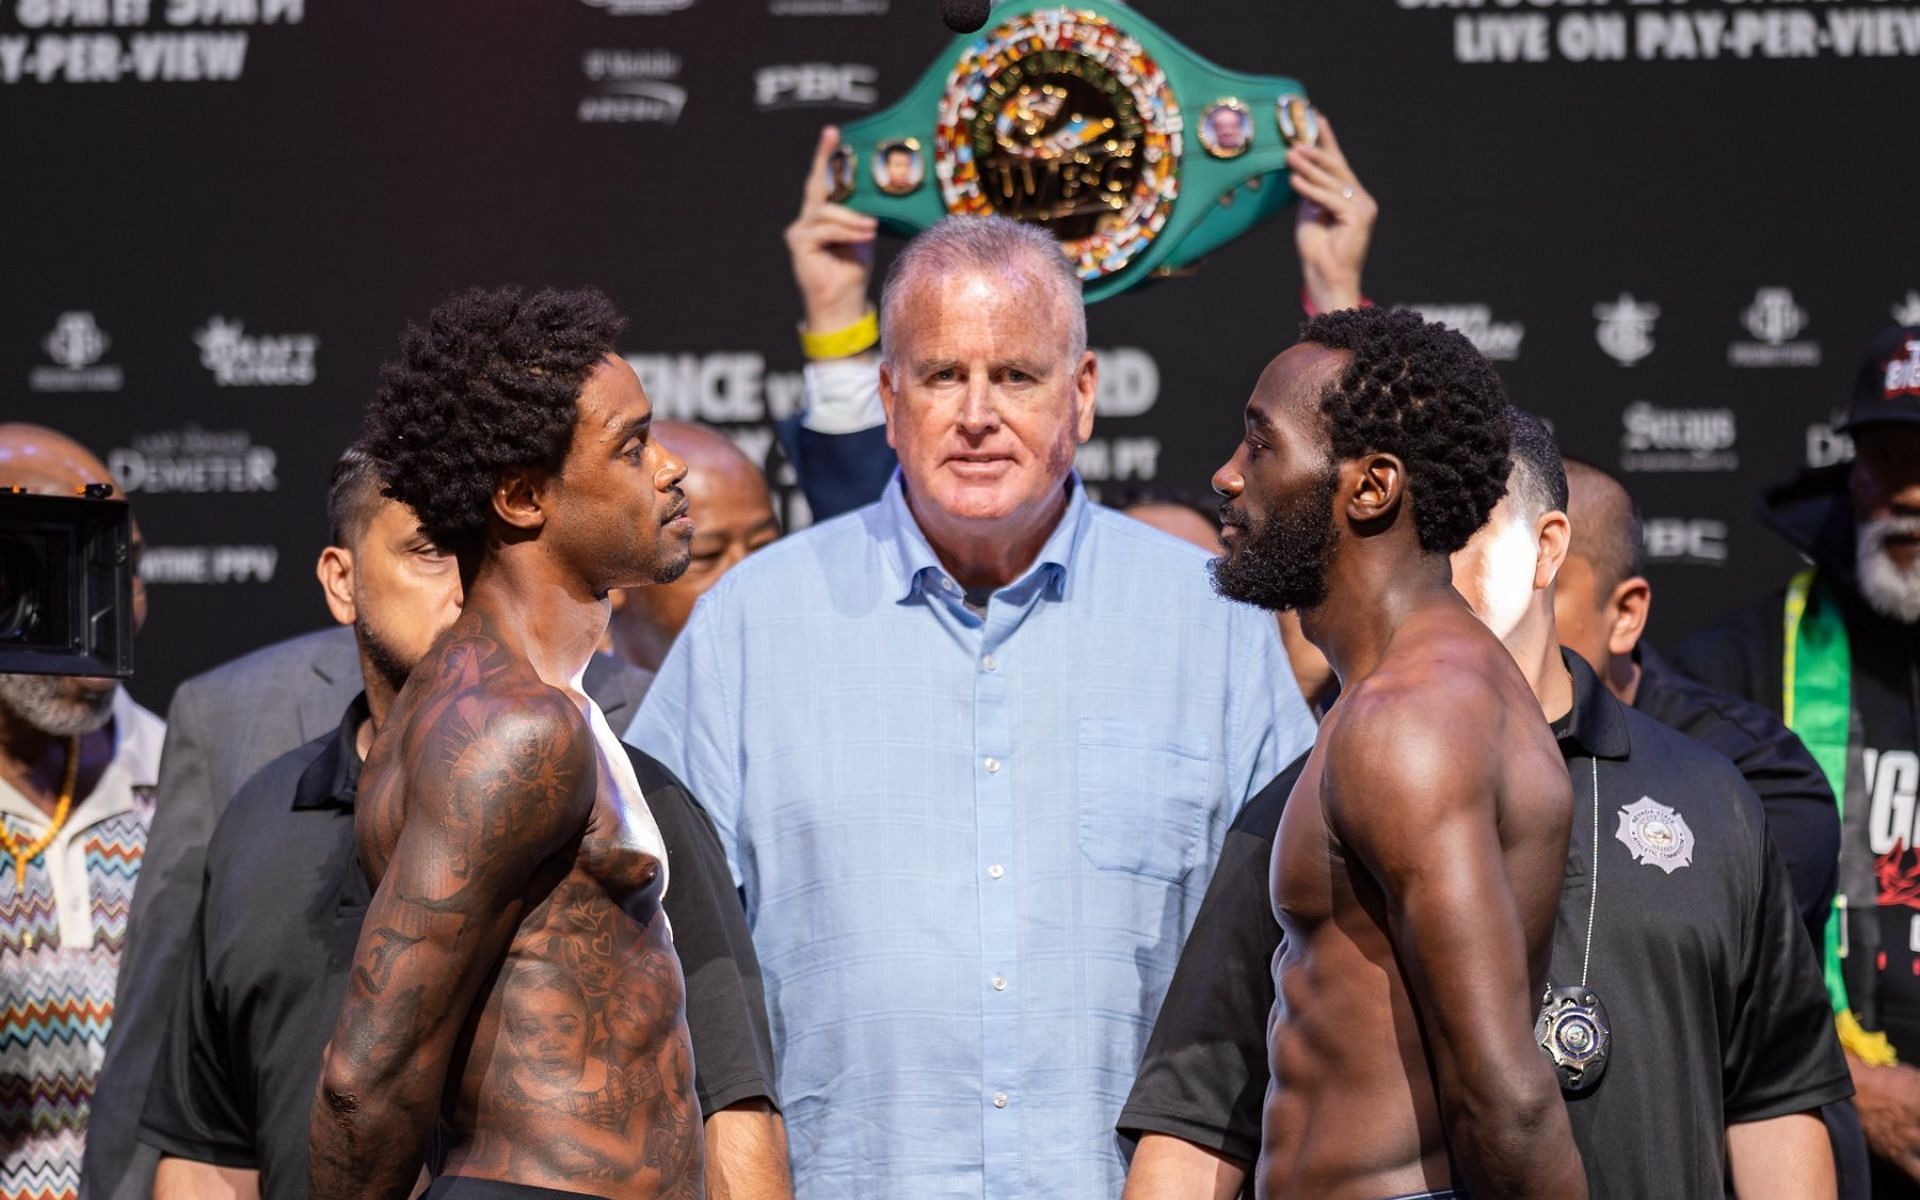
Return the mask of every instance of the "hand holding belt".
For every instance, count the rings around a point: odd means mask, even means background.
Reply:
[[[1004,8],[986,31],[959,36],[901,101],[881,113],[844,127],[842,156],[834,163],[835,199],[879,219],[890,232],[910,236],[949,215],[998,213],[1043,224],[1060,238],[1094,302],[1185,266],[1242,235],[1293,201],[1285,157],[1290,145],[1314,140],[1317,120],[1294,79],[1225,71],[1187,50],[1152,22],[1114,0],[1082,0],[1074,5]]]

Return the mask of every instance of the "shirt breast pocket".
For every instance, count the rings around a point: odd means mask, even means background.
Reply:
[[[1200,861],[1211,804],[1209,782],[1213,767],[1210,740],[1205,733],[1175,729],[1143,729],[1139,723],[1085,716],[1079,720],[1076,753],[1078,835],[1081,852],[1098,869],[1130,872],[1170,882],[1181,882]]]

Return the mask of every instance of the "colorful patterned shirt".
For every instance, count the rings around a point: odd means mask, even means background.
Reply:
[[[0,1200],[72,1200],[77,1191],[91,1098],[111,1022],[116,972],[125,938],[130,902],[145,846],[164,733],[164,722],[132,701],[121,688],[114,701],[115,755],[91,793],[73,806],[66,825],[45,852],[31,861],[21,889],[11,860],[0,861],[0,1051]],[[34,840],[48,828],[51,819],[11,785],[0,779],[0,819],[15,842]]]

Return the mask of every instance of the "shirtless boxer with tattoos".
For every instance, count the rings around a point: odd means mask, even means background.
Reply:
[[[428,537],[458,555],[466,596],[462,615],[411,674],[365,764],[356,819],[357,850],[376,888],[315,1099],[309,1144],[313,1200],[407,1196],[424,1164],[435,1174],[429,1198],[590,1196],[618,1200],[702,1196],[700,1117],[682,1008],[683,982],[661,901],[669,882],[663,844],[625,755],[580,680],[609,623],[608,590],[673,580],[686,567],[692,527],[679,486],[685,466],[650,437],[651,407],[633,372],[613,351],[621,321],[598,292],[462,292],[408,333],[367,414],[365,446],[385,466],[390,495],[414,508]]]
[[[1259,1196],[1345,1200],[1465,1196],[1584,1200],[1587,1188],[1553,1069],[1533,1038],[1568,845],[1572,799],[1566,768],[1538,705],[1510,655],[1452,589],[1449,558],[1489,516],[1509,475],[1507,399],[1494,371],[1462,336],[1402,311],[1337,311],[1309,322],[1300,344],[1272,361],[1246,407],[1244,440],[1217,477],[1227,551],[1215,564],[1216,586],[1231,599],[1299,613],[1306,636],[1329,658],[1342,686],[1283,814],[1272,853],[1272,904],[1285,936],[1274,962],[1277,995],[1267,1038],[1272,1071],[1257,1178]]]

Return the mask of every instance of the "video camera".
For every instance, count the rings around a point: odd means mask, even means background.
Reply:
[[[130,508],[125,501],[112,499],[112,484],[89,484],[79,496],[32,495],[15,488],[0,488],[0,673],[129,677],[132,673],[132,589],[134,573]]]

